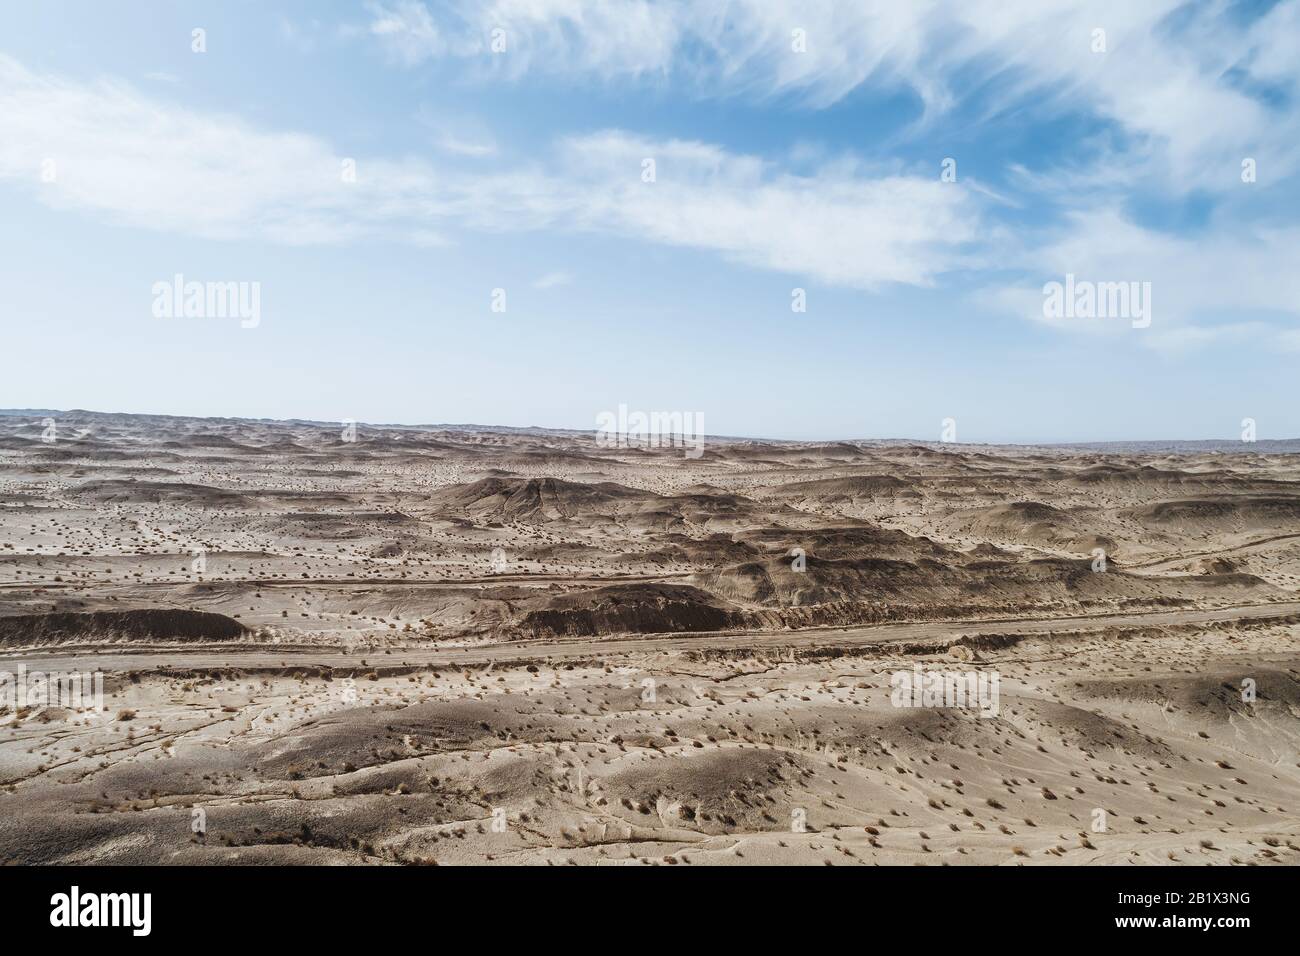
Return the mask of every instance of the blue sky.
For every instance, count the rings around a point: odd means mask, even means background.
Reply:
[[[1236,437],[1249,416],[1262,439],[1300,436],[1295,366],[1300,359],[1299,3],[1041,2],[888,3],[739,0],[720,5],[620,0],[379,0],[373,3],[106,3],[45,1],[0,11],[0,308],[4,326],[0,405],[184,414],[592,427],[601,410],[694,411],[710,433],[795,438],[939,437],[941,420],[955,418],[959,441],[1050,441]],[[261,320],[155,317],[151,287],[180,273],[188,280],[259,283]],[[1043,286],[1068,274],[1093,282],[1150,282],[1150,320],[1045,317]],[[793,289],[806,290],[807,312],[791,311]],[[491,311],[493,289],[506,290],[506,312]],[[941,178],[945,158],[956,160],[956,182]],[[356,182],[339,174],[354,159]]]

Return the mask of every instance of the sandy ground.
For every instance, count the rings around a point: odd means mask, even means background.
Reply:
[[[354,443],[329,426],[67,414],[56,442],[41,442],[39,422],[0,417],[0,672],[104,673],[105,710],[12,701],[0,711],[0,858],[3,862],[461,864],[1285,864],[1300,861],[1300,466],[1285,452],[1028,449],[881,443],[712,442],[699,460],[674,449],[605,449],[582,434],[362,428]],[[898,702],[900,674],[951,673],[984,688],[978,700]]]

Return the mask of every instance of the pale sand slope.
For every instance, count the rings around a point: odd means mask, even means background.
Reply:
[[[767,863],[888,864],[1296,863],[1300,858],[1300,627],[1271,626],[1237,636],[1222,631],[1041,639],[982,654],[978,662],[866,649],[863,656],[820,658],[806,651],[702,660],[680,653],[613,657],[603,664],[442,672],[365,679],[376,659],[354,664],[361,679],[217,676],[116,681],[105,720],[49,710],[5,723],[0,751],[0,857],[7,862],[673,863],[687,865]],[[999,716],[958,709],[899,709],[890,705],[889,674],[918,664],[999,672]],[[205,812],[206,835],[191,833],[195,807]],[[1240,699],[1244,676],[1258,684],[1254,702]],[[1106,832],[1094,832],[1098,809],[1105,811]]]

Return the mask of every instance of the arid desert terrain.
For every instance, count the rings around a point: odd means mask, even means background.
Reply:
[[[614,865],[1289,864],[1300,862],[1300,442],[1001,447],[905,441],[779,442],[710,438],[697,458],[679,447],[609,447],[592,433],[460,426],[402,427],[35,411],[0,414],[0,668],[12,689],[20,675],[103,674],[104,709],[14,697],[0,703],[0,860],[7,863],[598,864]],[[899,674],[956,674],[996,693],[958,705],[946,697],[898,707]]]

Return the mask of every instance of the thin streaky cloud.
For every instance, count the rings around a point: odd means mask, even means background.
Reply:
[[[403,239],[460,229],[494,232],[563,231],[596,233],[712,252],[749,267],[807,274],[823,282],[868,289],[887,283],[926,285],[957,265],[978,231],[979,201],[966,190],[917,176],[867,175],[831,167],[811,175],[789,174],[757,157],[734,154],[714,144],[677,140],[659,141],[616,130],[561,139],[542,161],[510,170],[481,173],[437,166],[424,160],[344,156],[314,135],[262,130],[236,117],[185,110],[116,82],[81,83],[32,73],[11,58],[0,58],[0,177],[27,183],[31,193],[54,209],[90,211],[123,224],[215,239],[259,238],[293,244],[339,243],[379,236]],[[36,176],[45,157],[56,157],[61,171],[57,183],[41,183]],[[355,182],[345,182],[340,172],[346,159],[355,160]],[[653,182],[642,177],[647,159],[657,164]]]
[[[416,0],[372,3],[371,35],[407,67],[446,58],[474,61],[484,79],[519,78],[529,74],[648,78],[701,97],[799,95],[809,107],[827,107],[866,87],[912,91],[932,122],[966,104],[971,90],[980,91],[987,112],[1027,109],[1088,112],[1136,138],[1130,174],[1170,188],[1208,188],[1220,180],[1212,171],[1247,141],[1277,169],[1295,169],[1298,149],[1294,114],[1280,112],[1225,78],[1232,71],[1296,93],[1300,59],[1289,54],[1300,18],[1295,0],[1279,3],[1257,21],[1242,25],[1226,4],[1187,5],[1181,0],[1152,0],[1142,3],[1083,0],[972,0],[959,4],[873,0],[833,0],[811,5],[790,0],[736,0],[721,7],[670,0],[610,0],[597,4],[568,0],[452,0],[432,6]],[[504,31],[508,50],[492,56],[488,43],[493,30]],[[1104,31],[1104,53],[1093,49],[1096,30]],[[794,31],[802,31],[804,52],[794,51]]]
[[[573,278],[569,273],[561,271],[557,271],[548,273],[540,277],[533,282],[533,287],[537,289],[542,290],[568,285],[572,283]]]

